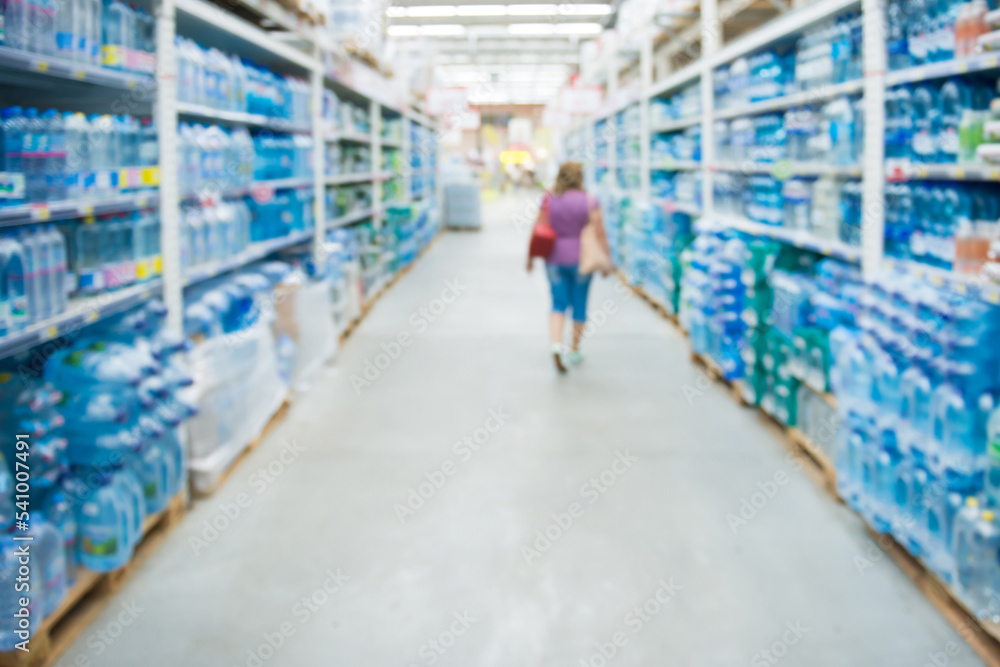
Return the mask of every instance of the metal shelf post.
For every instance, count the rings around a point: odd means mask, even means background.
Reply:
[[[885,222],[884,199],[885,170],[884,163],[885,109],[885,87],[887,63],[887,51],[884,20],[884,0],[864,0],[862,7],[864,75],[864,142],[862,190],[862,271],[865,277],[870,277],[882,269],[884,246],[884,226]]]
[[[176,26],[176,8],[173,0],[160,0],[157,6],[156,37],[157,58],[156,69],[158,84],[154,109],[157,127],[161,181],[159,187],[159,203],[161,230],[162,295],[167,311],[167,329],[178,334],[183,331],[183,294],[184,280],[180,249],[181,225],[179,211],[180,196],[178,184],[177,135],[178,120],[175,42]]]

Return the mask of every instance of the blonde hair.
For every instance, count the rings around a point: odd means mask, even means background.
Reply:
[[[581,162],[566,162],[560,166],[553,189],[553,194],[557,195],[561,195],[570,190],[583,190],[583,168]]]

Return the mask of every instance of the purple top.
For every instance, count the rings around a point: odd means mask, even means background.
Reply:
[[[548,202],[550,223],[557,235],[554,250],[546,260],[547,264],[559,266],[574,266],[580,263],[580,234],[588,222],[590,209],[598,207],[597,201],[582,190],[570,190],[558,196],[549,193],[545,195]]]

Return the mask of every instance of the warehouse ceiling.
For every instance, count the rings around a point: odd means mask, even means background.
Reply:
[[[475,102],[497,104],[543,104],[551,100],[578,66],[581,41],[595,37],[614,20],[616,3],[588,2],[555,4],[532,0],[503,4],[481,0],[462,0],[463,4],[438,0],[395,0],[387,10],[388,34],[395,39],[429,41],[433,43],[435,71],[438,85],[476,88]]]

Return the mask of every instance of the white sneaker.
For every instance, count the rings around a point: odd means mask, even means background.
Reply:
[[[559,373],[567,373],[567,368],[563,360],[563,355],[566,353],[563,345],[559,343],[554,343],[552,346],[552,351],[554,362]]]

